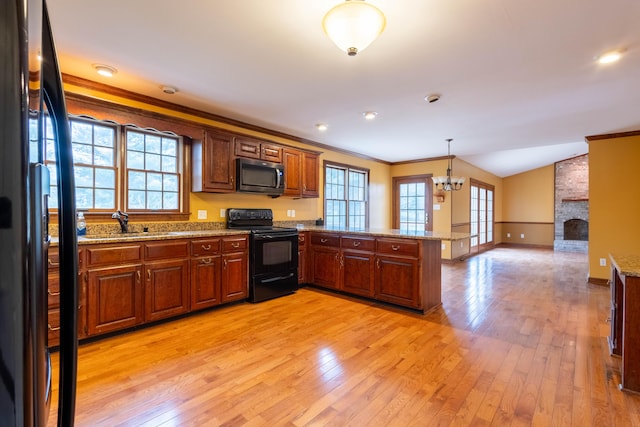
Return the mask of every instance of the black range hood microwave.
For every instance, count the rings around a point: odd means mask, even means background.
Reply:
[[[236,161],[236,179],[237,185],[236,189],[238,192],[259,193],[269,195],[273,197],[280,196],[284,191],[284,165],[272,162],[252,159],[238,158]]]

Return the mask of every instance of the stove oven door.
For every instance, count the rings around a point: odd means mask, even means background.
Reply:
[[[265,232],[252,234],[250,253],[250,278],[249,301],[254,302],[262,301],[292,293],[298,289],[298,232]]]

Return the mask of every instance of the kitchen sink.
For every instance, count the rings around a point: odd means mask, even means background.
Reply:
[[[156,237],[169,236],[179,234],[176,232],[161,231],[163,232],[139,232],[117,233],[91,234],[87,234],[84,238],[89,239],[119,239],[128,238],[151,237]]]

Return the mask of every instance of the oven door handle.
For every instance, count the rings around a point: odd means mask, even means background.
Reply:
[[[264,284],[287,279],[292,278],[294,275],[294,273],[291,273],[286,276],[282,276],[270,278],[268,279],[260,280],[260,283]]]
[[[263,240],[284,239],[289,239],[295,237],[297,240],[298,236],[298,232],[290,232],[292,233],[288,233],[266,234],[254,234],[254,240]]]

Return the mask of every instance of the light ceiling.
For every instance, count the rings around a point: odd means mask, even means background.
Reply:
[[[453,138],[451,150],[457,157],[502,177],[529,170],[587,152],[584,136],[640,129],[640,3],[636,0],[368,0],[384,12],[388,21],[384,33],[364,51],[353,58],[340,51],[323,33],[322,16],[340,0],[192,0],[184,2],[148,0],[47,0],[62,72],[82,77],[391,162],[447,155],[446,138]],[[620,62],[605,66],[595,62],[595,56],[619,47],[627,50]],[[119,71],[111,79],[97,75],[91,64],[111,65]],[[423,97],[437,92],[441,100],[429,104]],[[363,120],[364,111],[377,111],[376,120]],[[161,92],[164,85],[179,89],[173,96]],[[319,133],[316,123],[328,123],[328,130]]]

